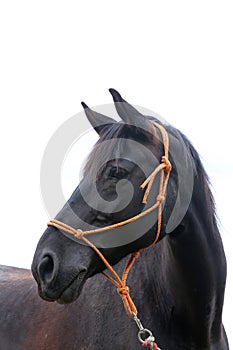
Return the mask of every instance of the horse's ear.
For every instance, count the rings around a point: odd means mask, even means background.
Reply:
[[[148,131],[151,131],[151,124],[149,120],[135,108],[122,98],[122,97],[119,93],[119,92],[112,88],[108,90],[111,94],[117,111],[120,117],[125,123],[139,127]]]
[[[81,102],[88,120],[92,126],[96,131],[96,132],[100,135],[106,126],[112,124],[117,122],[113,119],[106,116],[102,114],[92,110],[83,102]]]

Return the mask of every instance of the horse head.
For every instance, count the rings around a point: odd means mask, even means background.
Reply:
[[[83,177],[80,183],[55,219],[77,229],[86,230],[101,228],[121,222],[134,217],[152,207],[160,190],[159,179],[155,178],[151,186],[147,200],[144,200],[146,188],[141,186],[159,164],[164,151],[164,141],[159,130],[152,122],[156,119],[144,115],[123,99],[116,90],[110,89],[116,109],[121,119],[118,123],[113,119],[90,109],[86,104],[82,102],[88,120],[99,135],[99,139],[89,156],[84,171]],[[106,266],[95,251],[81,240],[72,236],[58,227],[48,226],[38,244],[32,265],[32,273],[38,284],[38,290],[41,297],[46,300],[67,303],[74,301],[79,295],[86,280],[96,274],[103,271]],[[147,248],[155,239],[155,233],[157,229],[158,208],[131,223],[106,231],[87,236],[112,266],[129,254]],[[167,233],[167,228],[172,209],[177,199],[177,164],[172,164],[173,168],[163,203],[162,218],[158,241],[162,239]],[[174,132],[170,139],[171,147],[178,147],[180,140]],[[159,126],[161,121],[156,120]],[[186,158],[182,156],[182,162]]]

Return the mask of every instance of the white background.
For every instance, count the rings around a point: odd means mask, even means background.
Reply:
[[[40,163],[46,144],[53,133],[65,120],[81,110],[80,101],[84,100],[90,106],[112,102],[107,89],[111,87],[117,88],[128,101],[152,109],[187,134],[199,152],[212,182],[228,264],[228,279],[224,312],[224,320],[231,346],[233,342],[231,330],[232,309],[233,273],[231,220],[233,195],[232,186],[233,164],[232,160],[233,70],[233,54],[232,39],[233,27],[231,1],[116,1],[36,1],[23,1],[1,1],[0,10],[0,57],[1,175],[0,188],[1,210],[0,263],[29,268],[37,242],[46,226],[48,219],[40,196]],[[64,190],[70,186],[72,180],[76,187],[78,169],[66,179],[63,175]],[[88,146],[80,146],[77,161],[88,152]]]

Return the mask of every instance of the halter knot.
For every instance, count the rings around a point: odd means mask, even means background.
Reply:
[[[161,203],[165,200],[165,196],[161,195],[158,195],[157,197],[157,201]]]
[[[137,316],[137,311],[136,307],[131,298],[129,292],[129,287],[125,286],[122,286],[117,288],[117,291],[121,298],[127,314],[128,314],[128,316],[132,318],[136,314]]]
[[[127,286],[123,287],[118,287],[117,290],[118,294],[122,297],[126,297],[126,299],[129,295],[129,287]]]
[[[166,156],[162,156],[162,160],[161,158],[162,164],[163,162],[166,166],[164,170],[166,173],[170,173],[170,172],[172,168],[171,162],[169,160]]]
[[[84,233],[81,229],[77,229],[75,234],[73,235],[78,239],[82,239],[84,235]]]

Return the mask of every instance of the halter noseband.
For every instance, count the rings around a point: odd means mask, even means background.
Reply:
[[[119,276],[100,251],[86,236],[93,234],[107,231],[126,225],[143,217],[158,208],[157,230],[154,241],[149,246],[143,249],[146,249],[155,245],[159,238],[161,230],[162,216],[162,204],[164,200],[170,174],[172,167],[168,157],[169,147],[169,140],[168,135],[164,127],[153,121],[151,121],[154,126],[159,129],[162,137],[164,149],[164,154],[162,157],[161,162],[156,168],[142,184],[140,188],[144,189],[147,185],[142,202],[143,204],[147,204],[147,198],[149,194],[156,176],[160,172],[160,179],[159,192],[157,196],[155,204],[141,213],[123,221],[107,226],[87,231],[83,231],[80,229],[76,229],[57,220],[53,219],[48,222],[48,226],[53,226],[60,230],[72,235],[77,238],[82,240],[93,249],[103,262],[113,276],[113,278],[104,272],[101,273],[117,287],[117,292],[121,297],[128,316],[134,318],[137,323],[137,310],[129,294],[129,289],[126,284],[128,274],[136,259],[140,255],[140,250],[131,254],[123,272],[122,278]]]

